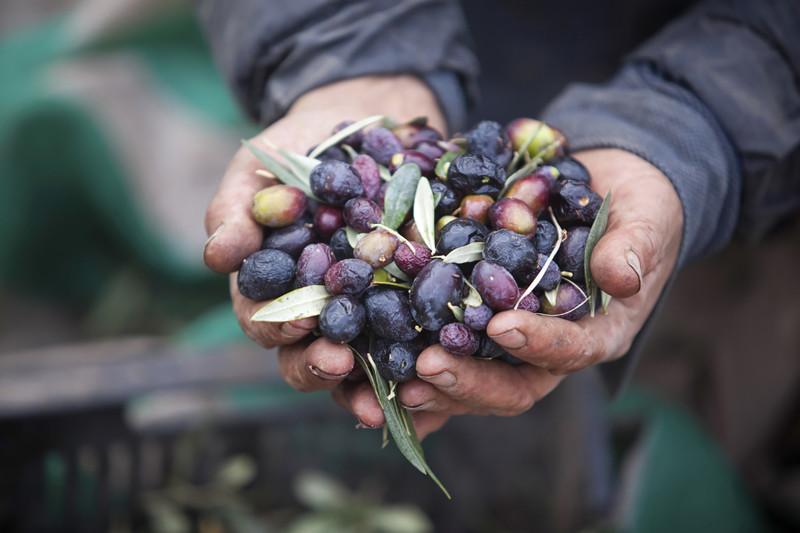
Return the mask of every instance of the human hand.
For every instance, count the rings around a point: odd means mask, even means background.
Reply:
[[[420,438],[442,426],[449,416],[463,414],[487,414],[509,416],[521,414],[554,389],[566,375],[592,365],[613,360],[624,355],[652,310],[675,265],[681,241],[683,218],[681,203],[669,180],[656,168],[637,156],[621,150],[601,149],[575,154],[591,172],[593,188],[602,196],[613,190],[608,229],[594,250],[591,262],[592,275],[600,288],[614,297],[606,314],[583,318],[576,322],[519,311],[507,311],[494,316],[487,329],[489,336],[507,351],[527,364],[512,366],[500,361],[453,356],[437,345],[424,350],[416,362],[417,378],[401,386],[398,391],[400,402],[414,412]],[[383,423],[382,413],[370,388],[364,385],[345,385],[335,392],[337,399],[367,425],[378,426]]]
[[[250,301],[239,293],[236,282],[236,272],[245,258],[260,248],[263,240],[263,229],[253,219],[250,212],[254,193],[272,183],[269,179],[259,176],[254,172],[262,166],[246,148],[241,148],[234,156],[206,213],[205,226],[209,236],[204,251],[204,261],[214,271],[230,274],[230,292],[234,310],[243,331],[251,338],[266,348],[281,346],[278,357],[281,374],[292,387],[305,391],[333,388],[353,370],[354,361],[349,348],[321,338],[313,341],[305,337],[316,327],[316,319],[311,318],[284,323],[251,322],[250,317],[267,302]],[[365,77],[336,83],[313,90],[300,98],[283,118],[253,138],[251,142],[269,152],[269,143],[303,154],[312,146],[328,136],[335,125],[345,120],[356,120],[369,115],[383,114],[402,121],[426,114],[431,125],[444,133],[444,120],[433,95],[422,82],[411,76]]]

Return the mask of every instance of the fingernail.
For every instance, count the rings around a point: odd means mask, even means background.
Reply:
[[[527,340],[524,334],[515,327],[500,334],[492,336],[491,337],[494,341],[506,348],[511,349],[518,349],[523,347],[527,344]]]
[[[407,405],[403,404],[402,405],[406,410],[414,412],[417,411],[421,411],[429,409],[433,404],[432,400],[418,405],[412,406]]]
[[[420,378],[428,382],[433,384],[438,387],[445,387],[445,388],[454,386],[457,382],[457,378],[454,374],[448,371],[444,371],[438,374],[427,376],[423,375],[419,375]]]
[[[224,227],[225,223],[223,221],[218,227],[207,239],[204,244],[204,250],[210,243],[212,241],[221,233],[221,231]]]
[[[310,329],[305,329],[297,326],[291,323],[285,323],[281,325],[280,330],[283,335],[290,337],[294,337],[303,336],[309,333]]]
[[[359,421],[355,426],[356,429],[377,429],[381,426],[371,426]]]
[[[626,260],[627,264],[631,267],[637,276],[639,283],[639,290],[641,290],[643,282],[643,278],[640,260],[636,254],[630,249],[626,254]]]
[[[317,367],[313,365],[308,365],[307,367],[310,372],[321,379],[325,380],[334,381],[338,381],[343,379],[347,376],[348,372],[341,374],[332,374],[324,371]]]

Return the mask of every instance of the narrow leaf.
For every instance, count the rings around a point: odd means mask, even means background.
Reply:
[[[315,147],[309,155],[309,157],[315,158],[330,148],[336,145],[349,136],[371,125],[384,119],[383,115],[374,115],[358,121],[342,129],[325,140]]]
[[[312,158],[283,149],[279,149],[278,151],[288,163],[294,174],[310,184],[310,175],[312,171],[320,162],[318,159]]]
[[[472,284],[465,280],[465,282],[469,288],[469,292],[466,298],[464,298],[463,303],[467,306],[477,307],[484,303],[480,294],[477,290]]]
[[[310,187],[309,181],[305,180],[298,176],[291,170],[263,150],[257,147],[248,141],[244,140],[242,142],[251,152],[265,167],[270,172],[279,180],[286,185],[293,186],[299,188],[308,196],[314,197]]]
[[[386,285],[406,289],[410,289],[410,284],[397,279],[383,268],[375,270],[373,274],[373,284],[380,285]]]
[[[352,248],[356,248],[355,247],[360,239],[365,234],[360,233],[348,226],[345,229],[345,231],[348,242]]]
[[[595,293],[595,284],[591,274],[590,261],[595,246],[607,229],[611,197],[610,190],[606,195],[598,211],[587,237],[584,256],[584,273],[587,292],[590,298],[590,312],[593,317],[594,314],[596,299],[592,298]]]
[[[392,175],[388,168],[382,165],[378,165],[379,174],[382,180],[387,182],[391,181],[392,177]]]
[[[413,215],[416,226],[423,240],[430,250],[435,253],[435,230],[434,197],[430,184],[427,178],[421,177],[418,182],[413,207]]]
[[[559,146],[563,141],[558,139],[543,148],[527,163],[507,178],[501,191],[498,197],[500,198],[504,197],[511,185],[520,179],[528,175],[541,165],[544,160],[545,155],[554,147]]]
[[[383,224],[389,228],[396,229],[401,225],[412,206],[418,183],[420,179],[421,175],[419,167],[415,164],[404,164],[394,173],[385,193],[384,206]]]
[[[341,147],[347,154],[351,161],[355,159],[358,155],[358,153],[350,146],[344,143]]]
[[[513,309],[517,310],[520,302],[536,288],[546,273],[548,268],[559,249],[564,237],[564,233],[553,212],[552,208],[548,207],[551,219],[557,231],[558,239],[539,272],[526,289],[520,296]]]
[[[474,242],[453,250],[444,257],[444,262],[460,264],[479,261],[483,258],[483,251],[485,246],[485,242]]]
[[[559,283],[554,289],[544,292],[544,295],[550,305],[555,306],[557,303],[557,296],[560,285]]]
[[[515,168],[520,159],[523,155],[528,155],[528,151],[530,146],[543,128],[545,124],[540,121],[536,129],[526,138],[525,142],[521,145],[519,150],[515,153],[511,162],[510,163],[508,168],[511,169]]]
[[[260,309],[251,317],[251,321],[272,322],[283,322],[318,316],[331,296],[323,285],[310,285],[289,292],[270,302]]]
[[[384,267],[384,270],[396,278],[405,281],[411,281],[407,274],[405,274],[393,261]]]
[[[464,322],[464,310],[460,306],[456,306],[447,301],[447,306],[451,311],[458,322]]]
[[[463,151],[448,151],[441,156],[438,160],[435,167],[435,175],[441,179],[446,180],[450,164],[453,160],[464,153]]]
[[[601,301],[602,309],[604,314],[608,314],[608,307],[610,304],[612,300],[612,296],[605,292],[606,291],[601,291],[600,293],[601,297]]]

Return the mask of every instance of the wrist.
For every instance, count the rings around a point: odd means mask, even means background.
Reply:
[[[404,122],[420,116],[426,116],[431,126],[446,134],[446,122],[442,111],[433,92],[423,81],[413,75],[401,75],[397,76],[367,76],[339,81],[311,90],[296,100],[289,110],[286,116],[323,114],[327,116],[335,116],[342,120],[357,120],[366,116],[378,114],[384,115],[400,122]]]

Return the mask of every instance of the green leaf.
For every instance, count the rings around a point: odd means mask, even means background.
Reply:
[[[612,298],[612,296],[607,293],[606,292],[601,290],[600,292],[602,309],[604,314],[608,314],[608,306],[610,305]]]
[[[389,386],[379,373],[370,354],[362,355],[351,346],[353,354],[365,371],[372,386],[378,401],[383,411],[386,424],[394,442],[401,454],[416,468],[421,472],[429,476],[440,488],[447,497],[452,499],[449,493],[427,464],[424,457],[424,453],[414,429],[410,414],[399,403],[397,398],[389,399]]]
[[[215,478],[216,483],[226,488],[233,489],[240,489],[252,481],[255,477],[257,473],[257,467],[255,461],[247,455],[241,454],[230,458],[225,461],[216,473]]]
[[[387,182],[391,181],[392,177],[392,175],[388,168],[382,165],[378,165],[379,174],[382,180]]]
[[[480,294],[477,290],[472,284],[465,280],[465,282],[469,288],[469,292],[466,298],[464,298],[463,303],[467,306],[477,307],[484,303]]]
[[[358,121],[344,128],[331,136],[316,146],[309,155],[309,157],[315,158],[330,148],[336,145],[349,136],[371,125],[384,119],[383,115],[374,115]]]
[[[485,246],[485,242],[474,242],[464,246],[454,249],[444,257],[444,262],[460,264],[479,261],[483,258],[483,251]]]
[[[302,190],[308,196],[314,197],[308,181],[304,180],[266,152],[246,140],[242,140],[242,144],[248,148],[251,152],[265,167],[272,174],[283,183],[287,185],[296,187]]]
[[[591,274],[590,261],[595,246],[607,229],[611,197],[610,190],[606,195],[598,211],[587,237],[584,256],[584,273],[586,286],[590,301],[589,302],[590,313],[593,317],[595,313],[596,293],[596,287]]]
[[[321,162],[317,159],[302,155],[280,148],[279,147],[278,151],[288,163],[295,175],[301,178],[310,185],[310,175],[313,170]]]
[[[554,289],[544,292],[545,297],[551,306],[555,306],[557,303],[557,296],[560,283]]]
[[[396,229],[401,225],[413,204],[418,182],[419,182],[421,175],[419,167],[415,164],[405,164],[397,169],[388,185],[385,195],[384,204],[383,224],[392,229]]]
[[[459,306],[456,306],[449,302],[447,302],[447,306],[451,311],[458,322],[464,322],[464,309]]]
[[[251,321],[272,322],[283,322],[318,316],[331,296],[323,285],[310,285],[289,292],[270,302],[260,309],[251,317]]]
[[[418,182],[413,207],[413,214],[417,229],[425,243],[432,252],[435,252],[435,230],[434,197],[430,184],[427,178],[421,177]]]
[[[348,226],[345,229],[345,231],[348,242],[352,248],[356,248],[355,247],[360,239],[364,234],[359,232]]]
[[[523,154],[527,154],[530,146],[543,128],[545,124],[543,122],[539,122],[539,124],[535,130],[531,132],[529,136],[521,146],[519,150],[515,153],[511,162],[510,163],[508,168],[511,169],[515,168],[521,157],[523,157]]]
[[[446,180],[450,164],[453,160],[464,153],[463,151],[448,151],[439,158],[435,167],[435,175],[441,179]]]
[[[386,285],[406,289],[410,289],[411,285],[398,279],[392,275],[384,268],[378,268],[373,273],[373,284],[380,285]]]
[[[408,275],[403,272],[394,262],[392,262],[382,268],[387,272],[396,278],[400,279],[400,280],[409,282],[411,280]]]

